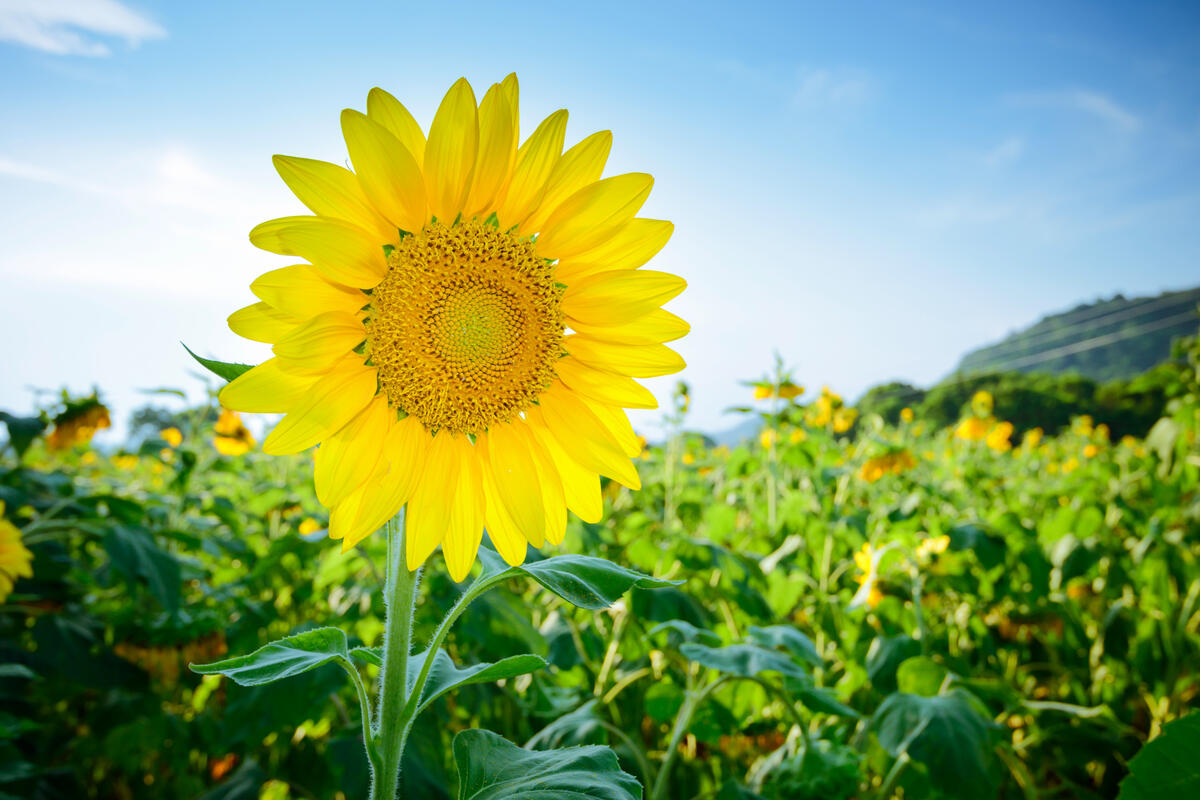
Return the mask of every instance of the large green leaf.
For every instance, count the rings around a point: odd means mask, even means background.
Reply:
[[[510,800],[515,797],[524,800],[640,800],[642,792],[638,780],[620,770],[615,752],[605,746],[586,746],[544,751],[525,750],[488,731],[473,729],[458,733],[453,740],[453,751],[459,774],[459,800]]]
[[[481,549],[479,553],[484,569],[479,580],[491,586],[504,579],[523,575],[531,578],[553,593],[579,607],[594,610],[608,607],[631,588],[661,588],[678,585],[682,582],[654,578],[598,557],[575,555],[562,555],[509,568],[495,552]]]
[[[256,686],[296,675],[334,661],[348,669],[353,669],[345,633],[338,628],[324,627],[311,630],[273,642],[249,654],[202,665],[190,664],[191,671],[201,674],[223,674],[242,686]]]
[[[253,368],[255,365],[228,362],[200,357],[181,342],[185,350],[199,363],[211,372],[227,381],[231,381]]]
[[[143,581],[151,593],[172,615],[179,610],[180,602],[181,568],[175,557],[159,547],[150,533],[144,529],[116,524],[109,527],[103,537],[103,545],[115,567],[132,582]]]
[[[1200,797],[1200,712],[1194,712],[1164,726],[1161,735],[1146,744],[1130,762],[1130,774],[1121,782],[1118,800],[1175,800],[1188,797]]]
[[[17,453],[18,457],[22,456],[36,438],[45,430],[47,424],[41,417],[18,417],[4,411],[0,411],[0,420],[6,424],[10,442]]]
[[[749,635],[760,644],[768,648],[783,647],[793,655],[817,667],[823,666],[824,662],[811,639],[805,634],[793,627],[786,625],[775,625],[764,627],[753,626],[749,628]]]
[[[737,644],[715,649],[695,642],[681,645],[680,651],[685,657],[702,665],[737,677],[755,678],[767,671],[800,678],[808,678],[807,673],[803,669],[784,654],[751,644]]]
[[[932,784],[948,796],[973,800],[994,795],[989,772],[992,740],[996,727],[986,715],[978,700],[961,688],[938,696],[926,697],[900,692],[888,695],[876,712],[871,724],[881,744],[893,757],[906,753],[915,761],[927,765]]]
[[[534,672],[547,666],[547,662],[539,656],[530,654],[510,656],[493,663],[480,663],[462,667],[457,666],[444,650],[439,649],[435,655],[434,662],[422,691],[418,711],[423,710],[437,698],[456,688],[473,684],[488,683]],[[411,694],[420,668],[428,655],[427,651],[411,657],[407,676],[408,690]]]

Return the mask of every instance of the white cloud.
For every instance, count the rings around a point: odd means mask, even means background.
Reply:
[[[115,0],[0,0],[0,39],[58,55],[77,55],[97,57],[109,55],[111,49],[97,37],[122,38],[129,46],[135,46],[146,40],[164,38],[167,32],[153,21]]]
[[[1007,138],[998,145],[984,154],[984,161],[988,166],[997,167],[1006,165],[1019,160],[1024,153],[1025,145],[1023,138],[1013,136]]]
[[[1123,131],[1132,132],[1141,128],[1142,124],[1141,118],[1103,93],[1082,89],[1019,93],[1010,96],[1010,100],[1018,105],[1028,106],[1057,107],[1091,115]]]
[[[798,86],[793,96],[794,101],[799,105],[804,106],[857,104],[869,99],[874,90],[874,83],[866,72],[855,69],[806,68],[800,71]]]

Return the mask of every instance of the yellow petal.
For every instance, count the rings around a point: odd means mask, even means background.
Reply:
[[[565,152],[555,166],[547,181],[545,192],[536,212],[531,216],[525,226],[530,231],[540,230],[546,221],[559,205],[576,192],[600,178],[611,149],[612,131],[600,131],[584,139]]]
[[[257,278],[250,286],[252,292],[263,301],[286,313],[302,319],[306,319],[328,311],[356,312],[367,304],[368,298],[359,290],[331,283],[323,277],[317,269],[307,264],[299,264],[270,271]]]
[[[657,401],[651,393],[631,378],[595,369],[570,356],[558,359],[554,368],[562,382],[580,394],[603,403],[629,408],[653,409],[658,407]]]
[[[484,435],[477,438],[477,448],[483,442],[482,452],[489,464],[502,502],[520,532],[535,546],[545,538],[545,519],[535,464],[531,455],[528,436],[522,428],[523,422],[516,420],[510,423],[495,425]]]
[[[515,72],[506,76],[500,83],[500,87],[504,92],[508,101],[509,110],[512,116],[512,129],[519,142],[519,83]]]
[[[659,344],[637,345],[615,344],[576,334],[565,337],[563,343],[566,352],[583,362],[598,369],[639,378],[655,377],[676,373],[687,365],[679,354],[664,345]]]
[[[253,413],[279,413],[288,411],[312,386],[317,378],[310,376],[302,376],[282,371],[278,359],[272,358],[244,373],[222,388],[218,396],[221,405],[231,410]]]
[[[360,356],[350,354],[327,374],[316,381],[310,390],[296,402],[263,443],[263,451],[272,455],[284,455],[305,450],[339,430],[365,407],[375,395],[377,387],[376,369],[365,367]]]
[[[339,538],[343,538],[343,552],[352,547],[395,515],[410,498],[424,470],[426,449],[430,440],[422,425],[415,418],[409,417],[392,425],[383,443],[384,455],[374,473],[360,489],[362,495],[355,508],[353,518],[338,530]],[[334,535],[334,519],[331,518],[331,536]]]
[[[318,215],[342,220],[356,225],[377,235],[381,243],[393,243],[399,238],[396,229],[380,216],[362,190],[354,174],[342,166],[314,159],[276,155],[273,162],[280,176],[300,201]]]
[[[395,226],[409,232],[420,230],[427,220],[425,190],[420,168],[407,148],[383,126],[357,111],[346,109],[341,114],[342,131],[357,178],[364,192],[378,212]]]
[[[545,540],[554,545],[561,544],[565,534],[567,514],[563,483],[546,449],[536,440],[531,432],[526,432],[537,473],[539,492],[545,523]]]
[[[627,456],[633,457],[639,455],[643,449],[641,441],[633,429],[624,410],[620,408],[581,397],[582,401],[597,417],[616,441]]]
[[[443,553],[451,578],[457,582],[463,581],[469,573],[476,556],[482,537],[484,513],[484,499],[479,459],[466,437],[459,437],[456,445],[459,450],[458,463],[460,475],[456,493],[453,500],[448,527],[442,542]]]
[[[484,499],[484,524],[493,545],[509,565],[518,566],[523,563],[527,554],[528,542],[511,519],[502,502],[489,463],[481,462]]]
[[[299,324],[300,320],[291,315],[276,309],[264,302],[260,302],[240,309],[229,316],[227,321],[230,328],[235,334],[254,341],[270,343],[278,341],[283,338]]]
[[[498,215],[502,229],[520,225],[537,207],[543,196],[546,183],[561,155],[568,116],[566,109],[560,109],[545,119],[519,149],[516,158],[516,165],[506,193],[498,208]]]
[[[570,321],[577,320],[586,325],[613,326],[629,323],[652,312],[679,294],[687,285],[683,279],[670,273],[647,270],[616,270],[597,274],[567,286],[563,298],[563,311]]]
[[[478,154],[470,193],[465,206],[465,217],[483,216],[492,209],[496,197],[505,186],[511,173],[516,154],[517,133],[507,94],[500,84],[494,84],[484,96],[478,111],[479,129]]]
[[[452,223],[463,209],[469,191],[479,145],[478,112],[473,90],[465,78],[460,78],[448,91],[437,111],[431,126],[423,162],[426,190],[431,214],[447,224]]]
[[[556,267],[557,276],[561,282],[569,284],[599,272],[621,269],[637,269],[646,263],[663,248],[673,233],[674,225],[668,221],[643,218],[633,218],[601,245],[560,262]]]
[[[423,471],[407,510],[406,537],[406,562],[409,570],[416,570],[442,542],[450,519],[450,509],[462,471],[458,459],[459,453],[449,432],[443,431],[429,442]]]
[[[690,326],[686,321],[663,309],[655,310],[633,321],[613,326],[603,326],[588,324],[572,319],[571,324],[572,329],[593,339],[620,344],[652,344],[676,340],[686,335],[690,330]]]
[[[527,417],[540,419],[558,441],[567,454],[584,468],[609,477],[635,490],[640,488],[640,480],[632,463],[603,424],[574,393],[556,381],[539,399],[539,405],[526,411]]]
[[[379,87],[375,87],[368,93],[367,116],[387,129],[410,153],[417,164],[423,163],[426,142],[423,131],[411,114],[395,97]]]
[[[314,454],[314,482],[318,500],[327,507],[333,507],[370,478],[381,458],[382,445],[389,428],[389,412],[385,395],[377,395],[366,408],[334,435],[323,441]]]
[[[603,517],[603,501],[598,474],[585,468],[570,457],[540,419],[530,421],[530,428],[551,458],[563,486],[566,506],[586,523],[598,523]]]
[[[612,237],[637,214],[651,191],[653,179],[650,175],[642,173],[628,173],[597,181],[575,192],[557,207],[547,220],[537,240],[538,253],[546,258],[565,259],[599,246]]]
[[[331,218],[298,216],[281,218],[262,223],[251,231],[250,240],[256,247],[279,254],[298,256],[307,260],[331,281],[355,288],[373,288],[382,278],[386,271],[386,262],[381,245],[372,234],[355,225]]]
[[[328,371],[339,360],[362,343],[365,337],[365,330],[359,317],[355,314],[336,311],[330,311],[317,315],[304,323],[291,329],[287,335],[277,341],[272,349],[284,368],[297,372],[303,371],[320,372]]]

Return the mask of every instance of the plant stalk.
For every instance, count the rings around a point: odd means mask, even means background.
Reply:
[[[403,511],[386,524],[388,548],[385,595],[386,613],[383,664],[379,677],[379,703],[374,735],[379,763],[372,776],[371,800],[400,800],[403,796],[400,784],[401,762],[413,715],[408,713],[408,662],[412,644],[412,623],[420,571],[408,571],[405,555],[405,521]]]

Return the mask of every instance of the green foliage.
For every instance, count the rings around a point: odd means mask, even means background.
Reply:
[[[1118,800],[1175,800],[1183,797],[1200,796],[1200,763],[1196,762],[1200,750],[1200,711],[1167,724],[1159,737],[1147,744],[1130,763],[1130,775],[1122,782]]]
[[[504,800],[517,797],[545,800],[639,800],[642,790],[636,779],[620,770],[615,754],[606,747],[587,746],[548,751],[530,751],[515,746],[496,734],[482,730],[466,730],[454,738],[454,754],[460,777],[459,800]]]
[[[204,675],[220,674],[230,678],[241,686],[257,686],[297,675],[331,662],[353,669],[345,633],[337,628],[325,627],[307,631],[270,643],[247,655],[239,656],[208,664],[190,664],[191,671]]]
[[[1008,336],[1002,342],[967,353],[955,371],[964,374],[1012,369],[1050,373],[1075,373],[1100,381],[1128,378],[1150,369],[1171,357],[1173,339],[1195,332],[1196,323],[1195,309],[1200,302],[1200,288],[1174,292],[1165,292],[1155,297],[1127,299],[1120,295],[1106,301],[1084,304],[1065,312],[1048,316],[1031,326]]]

